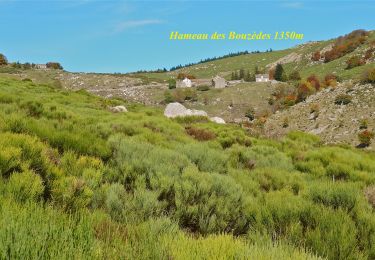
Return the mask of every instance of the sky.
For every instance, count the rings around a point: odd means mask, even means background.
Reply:
[[[9,61],[44,63],[51,61],[59,61],[65,70],[77,72],[128,72],[140,70],[150,70],[164,67],[168,69],[173,66],[198,61],[205,58],[224,55],[230,52],[264,50],[271,48],[275,50],[288,48],[309,41],[332,39],[356,29],[375,30],[375,4],[373,0],[363,1],[245,1],[180,1],[131,1],[59,0],[0,0],[0,52],[6,55]],[[211,34],[215,32],[227,34],[232,31],[238,33],[271,33],[286,31],[304,34],[304,40],[263,40],[178,41],[169,39],[170,33],[175,31],[182,33],[206,33]]]

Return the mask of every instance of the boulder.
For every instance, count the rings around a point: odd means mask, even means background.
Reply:
[[[196,110],[192,109],[194,110],[187,109],[187,114],[185,115],[198,116],[203,116],[207,117],[208,116],[206,112],[202,110]]]
[[[207,118],[207,114],[205,111],[201,110],[193,110],[185,108],[183,105],[177,102],[173,103],[168,104],[166,108],[165,107],[164,115],[169,118],[179,117],[190,116],[206,116]]]
[[[168,104],[166,108],[165,107],[164,115],[169,118],[173,118],[175,117],[182,116],[186,115],[187,111],[187,109],[181,104],[177,102],[173,103]]]
[[[225,120],[219,117],[212,117],[211,116],[210,121],[220,124],[225,124]]]
[[[119,105],[121,106],[110,107],[110,111],[112,111],[114,113],[119,113],[128,112],[125,106]]]

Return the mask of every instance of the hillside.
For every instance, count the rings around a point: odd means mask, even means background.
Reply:
[[[312,42],[299,45],[289,49],[269,52],[255,53],[220,59],[213,61],[190,66],[170,72],[162,73],[150,73],[128,74],[131,76],[154,80],[165,80],[172,77],[176,77],[178,73],[184,73],[193,75],[199,78],[209,78],[217,75],[221,75],[229,78],[232,71],[241,69],[249,69],[252,73],[255,66],[262,68],[268,68],[277,63],[283,63],[286,69],[289,73],[294,70],[299,71],[302,77],[306,77],[312,74],[322,77],[329,73],[333,73],[342,79],[358,79],[364,71],[374,64],[374,59],[369,63],[351,70],[346,70],[346,61],[349,57],[357,55],[363,55],[375,39],[375,31],[370,31],[367,39],[365,43],[351,53],[345,55],[328,63],[320,62],[313,62],[311,59],[312,54],[317,51],[323,53],[331,48],[336,39],[324,41]]]
[[[283,259],[373,259],[375,255],[375,200],[375,154],[351,148],[323,145],[316,136],[296,132],[292,132],[279,141],[252,137],[243,129],[235,125],[217,125],[197,116],[171,120],[164,117],[159,109],[126,102],[118,99],[103,99],[83,91],[73,92],[52,86],[0,77],[0,258],[11,259],[35,258],[40,259],[82,258],[105,259]],[[126,105],[128,113],[112,113],[110,107]]]
[[[356,147],[359,143],[357,135],[365,129],[375,129],[375,86],[370,84],[364,85],[348,83],[338,85],[335,89],[326,89],[311,96],[305,101],[273,115],[269,117],[265,125],[265,134],[270,137],[279,137],[285,135],[290,131],[297,130],[308,132],[319,135],[325,143],[344,143]],[[347,94],[350,99],[350,103],[345,105],[335,103],[337,97]],[[287,119],[288,126],[283,125]],[[375,148],[374,143],[369,148]]]
[[[189,74],[199,78],[210,78],[216,75],[221,75],[229,79],[233,71],[244,69],[253,73],[256,66],[267,71],[278,63],[282,63],[287,76],[294,71],[298,71],[303,80],[314,73],[322,82],[327,74],[333,74],[341,81],[351,80],[358,81],[365,71],[375,66],[375,56],[374,51],[375,31],[370,31],[364,42],[348,53],[329,62],[324,62],[322,58],[313,62],[312,57],[318,51],[319,57],[331,49],[339,39],[307,43],[285,50],[260,53],[253,53],[220,59],[182,68],[171,72],[153,73],[109,74],[81,73],[75,73],[58,70],[40,70],[30,69],[26,70],[0,67],[0,76],[22,79],[30,78],[33,82],[47,84],[74,90],[85,89],[90,92],[105,97],[119,97],[134,102],[156,106],[165,106],[167,96],[174,96],[176,91],[168,91],[167,79],[176,78],[179,73]],[[211,89],[205,92],[195,91],[193,100],[182,100],[178,98],[179,102],[184,102],[187,107],[206,110],[210,116],[221,116],[227,121],[245,120],[244,116],[249,109],[255,110],[257,116],[270,115],[276,110],[267,105],[268,100],[275,89],[275,85],[258,84],[253,82],[249,82],[235,87],[222,90]],[[347,69],[347,61],[352,57],[368,57],[365,55],[371,55],[362,65]],[[299,82],[287,81],[291,90]]]

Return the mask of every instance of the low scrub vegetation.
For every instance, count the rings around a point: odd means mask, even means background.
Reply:
[[[372,206],[375,181],[375,154],[368,151],[334,146],[323,146],[318,137],[294,131],[279,141],[252,137],[243,129],[236,126],[215,124],[200,117],[169,119],[164,117],[160,111],[117,100],[106,100],[83,93],[70,92],[26,81],[0,79],[0,259],[65,259],[69,258],[90,259],[308,259],[375,259],[375,218]],[[126,105],[128,113],[111,113],[107,107],[112,105]],[[316,90],[317,83],[311,78],[311,86]]]

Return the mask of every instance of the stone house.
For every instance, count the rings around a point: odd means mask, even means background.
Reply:
[[[225,88],[227,85],[227,83],[225,79],[219,76],[215,76],[212,80],[213,84],[213,87],[216,88]]]
[[[266,82],[270,81],[269,79],[269,75],[267,74],[256,74],[255,76],[256,82]]]

